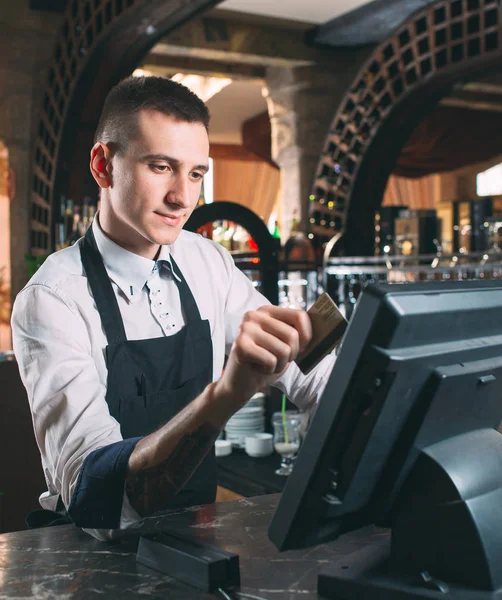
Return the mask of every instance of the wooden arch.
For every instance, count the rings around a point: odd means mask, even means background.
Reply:
[[[317,169],[309,209],[311,232],[325,240],[343,230],[343,250],[346,255],[372,255],[374,248],[374,212],[380,206],[388,179],[403,146],[424,115],[443,97],[449,93],[454,83],[473,73],[502,65],[501,41],[497,0],[440,0],[414,14],[388,39],[379,45],[363,66],[339,107],[332,122]]]
[[[185,229],[195,232],[202,226],[213,221],[228,220],[244,227],[258,245],[259,266],[261,281],[261,290],[264,296],[274,305],[278,305],[278,285],[279,265],[277,251],[274,241],[262,219],[252,211],[246,207],[237,203],[228,201],[220,201],[200,206],[194,211],[185,225]]]
[[[151,47],[171,30],[202,11],[217,4],[219,0],[69,0],[42,100],[41,114],[33,150],[33,160],[31,191],[31,228],[30,246],[32,256],[42,255],[52,251],[52,212],[59,204],[61,194],[80,197],[85,195],[87,163],[93,135],[106,94],[113,85],[133,70]]]

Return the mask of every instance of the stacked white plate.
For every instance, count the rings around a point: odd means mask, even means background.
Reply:
[[[261,393],[254,395],[251,399],[243,408],[238,411],[230,418],[225,427],[226,439],[231,441],[234,446],[243,448],[245,443],[245,437],[258,433],[264,432],[265,428],[264,403],[265,395]]]

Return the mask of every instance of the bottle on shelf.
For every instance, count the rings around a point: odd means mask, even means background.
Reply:
[[[235,225],[235,232],[232,239],[233,247],[232,245],[232,250],[236,252],[250,252],[249,243],[250,237],[249,233],[245,228],[240,225]]]
[[[223,221],[221,220],[213,222],[213,227],[212,238],[216,243],[221,244],[223,237],[224,232]]]
[[[66,242],[66,246],[71,246],[75,244],[82,235],[82,230],[81,225],[82,223],[80,211],[81,210],[79,206],[74,207],[72,227],[69,235]]]
[[[64,195],[61,195],[60,200],[60,209],[58,217],[55,223],[55,233],[54,231],[55,247],[56,251],[57,251],[63,248],[64,241],[66,236],[65,235],[64,225],[66,206],[66,199]]]
[[[296,233],[302,234],[301,229],[300,231],[298,216],[296,208],[293,211],[291,227],[291,234],[298,234]]]
[[[83,198],[82,207],[82,211],[81,228],[82,236],[86,232],[89,226],[91,225],[92,219],[90,219],[90,206],[92,202],[91,198],[87,196]]]
[[[285,256],[286,262],[296,262],[315,263],[316,258],[314,249],[310,241],[300,227],[297,210],[295,208],[293,211],[290,237],[285,245]]]
[[[272,233],[272,237],[274,238],[274,240],[278,250],[281,248],[281,235],[278,222],[279,221],[275,220],[274,228]]]
[[[221,245],[229,251],[233,251],[233,240],[235,229],[235,223],[228,221],[224,221],[225,225],[224,224],[225,229],[222,238]]]
[[[203,225],[198,229],[198,233],[202,235],[202,237],[206,238],[207,239],[213,239],[213,226],[212,222],[210,222],[204,225]]]
[[[396,242],[400,251],[403,256],[410,256],[417,252],[416,251],[412,236],[410,233],[409,228],[405,227],[403,234],[396,236]]]
[[[55,251],[59,250],[74,244],[79,238],[83,236],[92,223],[96,212],[96,207],[92,198],[87,196],[83,198],[80,205],[75,203],[70,199],[62,195],[60,203],[60,214],[58,219],[55,224]]]
[[[65,232],[65,241],[70,234],[72,227],[73,223],[74,207],[74,203],[72,199],[67,199],[66,203],[64,220]]]
[[[251,252],[258,252],[259,249],[258,245],[252,236],[249,236],[248,243],[248,251]]]
[[[280,239],[281,235],[280,236],[280,231],[277,219],[275,222],[274,229],[272,236],[277,239]]]
[[[198,233],[207,239],[213,239],[213,226],[214,226],[213,222],[209,222],[198,228],[197,233]],[[197,208],[206,205],[205,192],[205,183],[203,179],[200,194],[199,199],[197,203]]]

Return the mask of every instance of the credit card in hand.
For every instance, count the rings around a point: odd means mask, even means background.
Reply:
[[[312,326],[312,339],[308,346],[297,357],[295,361],[300,369],[304,374],[308,373],[328,354],[332,351],[341,340],[348,324],[335,303],[327,293],[323,293],[310,308],[307,312],[310,318]]]

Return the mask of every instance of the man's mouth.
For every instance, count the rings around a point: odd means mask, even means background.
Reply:
[[[181,220],[181,215],[179,215],[165,214],[156,212],[155,214],[166,224],[170,226],[173,226],[178,224]]]

